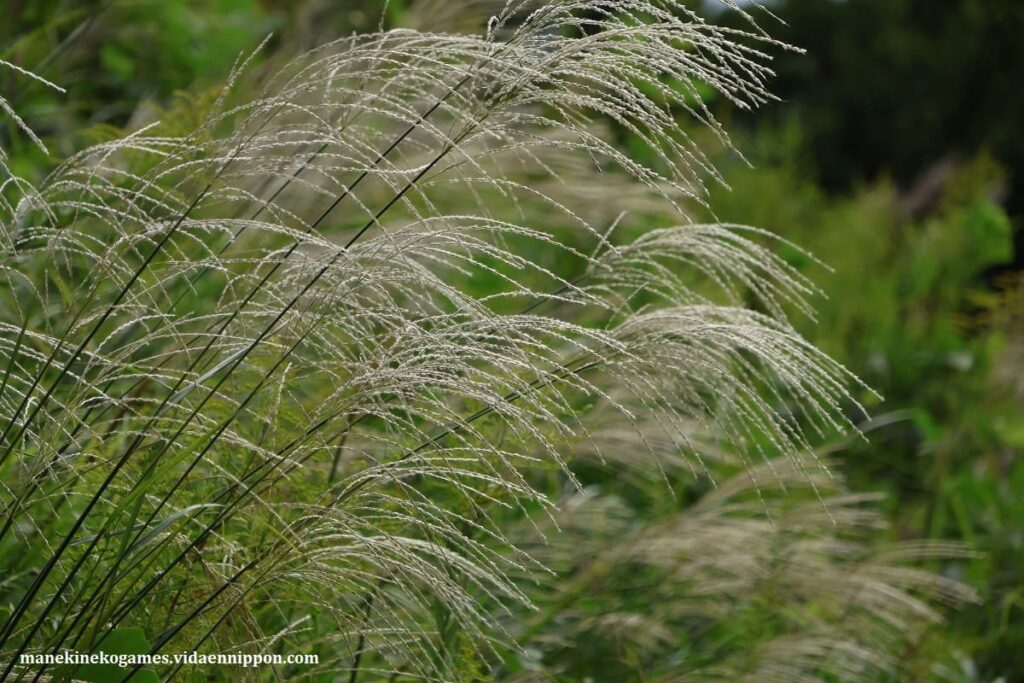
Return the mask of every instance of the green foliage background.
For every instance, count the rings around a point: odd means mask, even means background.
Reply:
[[[857,491],[883,490],[893,538],[959,539],[981,554],[976,559],[935,567],[978,588],[984,602],[951,615],[944,639],[965,681],[1024,680],[1024,386],[1024,324],[1021,234],[1024,193],[1024,78],[1024,5],[1014,0],[952,0],[942,3],[913,0],[785,0],[772,7],[789,25],[770,31],[809,52],[781,55],[776,90],[785,100],[753,116],[711,101],[754,168],[723,152],[725,187],[714,190],[707,217],[766,228],[811,251],[830,271],[793,250],[788,255],[828,296],[817,301],[818,320],[804,322],[802,332],[883,394],[884,403],[866,396],[873,419],[863,426],[871,441],[846,444],[835,456]],[[0,57],[37,71],[68,89],[63,96],[5,74],[0,87],[59,158],[112,128],[128,128],[169,106],[180,115],[227,75],[237,56],[273,32],[269,54],[298,52],[327,37],[376,27],[383,3],[368,0],[289,2],[285,0],[8,0],[0,26]],[[0,133],[16,171],[37,179],[53,163],[8,127]],[[394,1],[387,7],[386,26],[406,22],[408,3]],[[594,674],[586,653],[577,653],[580,676]],[[568,271],[573,264],[548,264]]]

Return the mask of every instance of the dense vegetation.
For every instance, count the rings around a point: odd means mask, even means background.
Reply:
[[[351,33],[383,27],[479,34],[505,2],[258,2],[257,0],[8,2],[0,33],[0,60],[33,70],[62,92],[0,65],[0,94],[45,144],[46,152],[6,115],[0,135],[9,172],[39,186],[62,161],[93,144],[106,144],[65,168],[49,201],[62,221],[82,208],[82,187],[96,194],[100,217],[63,245],[4,237],[4,534],[0,537],[0,616],[5,660],[21,647],[125,648],[138,651],[182,638],[210,650],[241,646],[318,652],[324,665],[276,671],[284,680],[1015,681],[1024,676],[1024,281],[1020,276],[1024,10],[1013,0],[784,0],[756,20],[772,36],[807,50],[802,54],[764,43],[736,11],[709,14],[709,20],[749,32],[743,40],[774,55],[779,76],[766,87],[783,97],[749,112],[736,104],[758,103],[722,88],[637,76],[639,94],[664,107],[709,158],[690,167],[657,154],[649,132],[616,107],[614,98],[592,120],[598,139],[582,155],[558,135],[575,128],[529,130],[543,145],[474,157],[475,170],[443,162],[452,186],[430,185],[384,227],[437,213],[456,223],[486,213],[489,223],[464,224],[471,246],[438,230],[396,234],[397,244],[367,236],[351,258],[374,279],[377,298],[343,300],[332,288],[317,288],[284,333],[207,402],[179,393],[216,375],[282,306],[310,266],[291,262],[290,239],[314,262],[336,236],[359,235],[393,188],[385,173],[358,192],[366,206],[323,220],[319,207],[346,183],[347,157],[310,163],[323,176],[278,201],[267,178],[289,180],[294,149],[265,152],[208,202],[198,201],[197,224],[109,321],[84,314],[82,327],[67,326],[79,292],[117,296],[99,277],[88,240],[126,243],[127,257],[111,271],[122,285],[145,257],[146,237],[118,224],[112,209],[118,195],[76,169],[108,162],[128,179],[167,172],[167,195],[145,201],[188,210],[188,195],[218,184],[231,141],[258,140],[272,150],[275,136],[306,133],[302,154],[317,152],[312,119],[265,132],[232,108],[288,82],[287,59]],[[789,336],[729,338],[730,360],[751,371],[739,377],[766,403],[707,403],[709,394],[725,395],[723,376],[687,397],[691,375],[673,377],[627,363],[607,373],[574,375],[596,344],[657,347],[659,369],[672,376],[675,362],[713,365],[721,359],[717,338],[680,350],[677,340],[640,328],[614,333],[669,301],[743,304],[763,333],[798,332],[857,376],[823,401],[810,396],[840,371],[797,348],[773,362],[772,350]],[[38,535],[60,538],[75,520],[76,486],[90,492],[102,483],[102,462],[136,449],[147,459],[67,553],[107,580],[69,582],[67,605],[20,606],[51,546]],[[55,338],[79,341],[95,326],[122,354],[109,368],[54,354],[56,368],[39,370]],[[186,135],[226,111],[203,135],[191,138],[186,164],[166,169],[120,142],[158,120],[140,147]],[[206,330],[229,315],[259,279],[245,274],[249,261],[281,273],[251,314],[204,350]],[[37,370],[43,386],[61,387],[60,368],[81,375],[83,391],[55,391],[52,422],[18,418],[52,410],[30,391],[14,393],[21,370]],[[457,113],[416,135],[395,173],[431,163],[422,156],[455,134]],[[232,426],[213,466],[179,493],[181,471],[225,418]],[[422,82],[367,61],[389,92],[429,111]],[[385,149],[395,121],[417,119],[390,99],[359,135]],[[173,601],[142,600],[162,560],[185,566]],[[438,279],[407,286],[395,263],[414,252],[419,263],[444,260]],[[581,105],[558,82],[536,85],[546,117]],[[275,558],[239,595],[216,583],[255,558]],[[147,372],[188,412],[182,422],[135,385]],[[249,476],[265,477],[283,452],[288,469],[279,486],[245,502]],[[289,100],[329,121],[345,116],[341,98],[313,103],[313,87]],[[160,354],[179,343],[203,350],[178,377]],[[496,106],[496,140],[536,123]],[[191,312],[142,335],[131,316]],[[384,383],[370,397],[333,390],[356,379]],[[322,490],[354,498],[347,518],[320,498]],[[307,440],[306,426],[344,415],[344,426]],[[666,209],[661,178],[694,195]],[[50,672],[93,681],[122,680],[111,670]],[[249,55],[273,31],[220,101],[240,54]],[[693,120],[705,105],[733,138]],[[278,233],[255,224],[268,194]],[[458,436],[422,462],[403,454]],[[217,505],[253,505],[245,518],[222,518]],[[219,258],[239,229],[262,233]],[[607,31],[595,2],[583,33]],[[130,398],[113,411],[96,397],[117,391]],[[209,596],[245,607],[205,613]],[[63,468],[97,465],[69,486]],[[705,227],[672,233],[681,213]],[[139,449],[136,435],[156,434],[165,441]],[[178,672],[196,678],[231,674],[208,669]],[[538,314],[515,329],[491,323]],[[345,272],[327,270],[332,286],[343,287]],[[844,418],[868,438],[852,436],[840,427]],[[784,238],[722,226],[754,226]],[[546,395],[552,375],[567,386]]]

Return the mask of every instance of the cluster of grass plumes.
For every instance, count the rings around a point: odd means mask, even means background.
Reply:
[[[553,519],[535,518],[512,533],[518,547],[526,548],[556,574],[545,581],[525,576],[524,589],[540,610],[509,626],[524,652],[508,658],[523,663],[516,674],[505,669],[497,679],[522,682],[559,680],[560,671],[599,680],[703,681],[807,681],[958,680],[941,676],[929,638],[942,619],[940,607],[960,605],[977,597],[963,583],[920,569],[918,563],[966,556],[957,544],[926,542],[875,544],[886,524],[874,494],[851,493],[839,477],[805,472],[791,459],[771,461],[736,474],[736,460],[722,452],[711,469],[720,474],[717,488],[682,487],[693,500],[682,509],[630,460],[618,463],[617,472],[633,472],[628,484],[567,493]],[[594,436],[604,445],[620,444],[625,426],[619,423]],[[595,456],[589,447],[579,454],[584,460]]]
[[[129,627],[142,629],[151,652],[281,650],[318,653],[320,665],[277,672],[285,677],[471,679],[470,660],[486,667],[513,633],[503,616],[532,608],[519,577],[548,571],[506,533],[510,521],[554,510],[561,484],[581,486],[567,454],[607,420],[592,411],[598,403],[635,427],[629,449],[652,472],[664,472],[674,458],[699,474],[710,452],[725,447],[750,463],[779,454],[815,483],[824,466],[807,457],[806,431],[846,430],[851,376],[792,332],[783,312],[801,307],[812,286],[760,244],[769,236],[734,226],[689,224],[682,207],[704,197],[703,180],[715,172],[676,116],[685,111],[720,140],[726,136],[701,103],[698,82],[745,108],[768,100],[765,35],[709,26],[675,0],[507,2],[481,37],[396,31],[349,38],[323,47],[279,70],[256,97],[245,97],[248,66],[243,60],[195,129],[179,134],[158,124],[91,147],[60,164],[37,188],[5,178],[2,209],[0,484],[0,679],[37,681],[73,672],[19,664],[19,654],[96,649]],[[657,162],[642,165],[612,143],[611,123],[642,139]],[[680,226],[644,230],[655,210]],[[695,425],[714,436],[715,449],[693,437]]]

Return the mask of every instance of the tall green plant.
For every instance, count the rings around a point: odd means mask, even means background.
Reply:
[[[704,196],[702,179],[715,171],[670,111],[681,108],[722,139],[726,135],[701,104],[699,83],[744,107],[767,101],[766,35],[711,26],[674,0],[508,2],[480,37],[396,31],[354,37],[324,46],[280,70],[256,97],[245,98],[246,64],[241,63],[198,127],[182,135],[156,125],[89,148],[62,163],[35,189],[9,175],[2,190],[3,391],[0,400],[2,680],[39,680],[87,675],[80,671],[20,663],[21,655],[104,649],[129,640],[155,654],[198,650],[315,651],[319,666],[278,671],[283,677],[473,679],[493,665],[506,632],[495,606],[514,612],[532,605],[517,576],[544,571],[508,533],[512,521],[555,507],[550,495],[582,482],[568,461],[573,447],[605,422],[598,405],[636,427],[630,445],[657,472],[668,452],[701,473],[708,453],[694,438],[694,424],[750,466],[780,454],[813,483],[825,465],[809,456],[805,428],[824,434],[847,428],[849,374],[796,335],[782,311],[812,291],[811,284],[760,244],[770,236],[745,227],[691,224],[679,206]],[[653,153],[645,164],[617,149],[601,125],[610,119],[635,134]],[[652,206],[681,225],[650,230]],[[618,228],[641,236],[625,245],[613,238]],[[177,663],[158,671],[171,679],[183,673]]]

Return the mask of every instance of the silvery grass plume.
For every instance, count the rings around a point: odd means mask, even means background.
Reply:
[[[0,422],[0,650],[3,681],[68,678],[72,670],[19,664],[20,655],[109,648],[141,630],[148,652],[313,652],[321,664],[275,671],[287,678],[464,680],[489,663],[512,634],[492,606],[513,614],[532,607],[516,577],[546,569],[503,533],[509,520],[554,510],[550,477],[579,485],[567,454],[592,431],[594,403],[604,403],[629,423],[651,423],[695,473],[703,471],[700,446],[688,436],[696,423],[754,463],[780,453],[815,478],[823,465],[805,459],[805,432],[847,430],[849,374],[794,334],[783,311],[803,308],[812,285],[763,246],[770,236],[739,226],[690,224],[683,207],[704,197],[702,179],[717,177],[695,138],[705,134],[728,140],[699,97],[702,83],[742,108],[766,102],[768,38],[754,26],[745,32],[707,25],[677,0],[506,2],[481,37],[393,31],[332,42],[282,68],[255,97],[244,97],[249,60],[242,60],[196,126],[181,133],[172,119],[93,146],[62,162],[36,189],[3,170]],[[653,161],[643,164],[614,144],[613,126],[644,143]],[[646,466],[657,473],[667,466],[639,427],[630,448],[650,450]],[[183,673],[176,664],[159,670],[168,679]],[[700,125],[677,125],[679,111]]]
[[[631,453],[629,423],[606,412],[607,420],[577,454],[582,461],[596,461],[600,451],[626,453],[614,461],[603,460],[625,484],[612,488],[597,484],[566,493],[553,517],[536,516],[508,531],[510,538],[554,573],[547,580],[525,573],[520,584],[539,610],[508,625],[523,650],[511,659],[522,665],[501,670],[498,681],[558,681],[560,672],[600,680],[793,682],[802,681],[964,680],[945,671],[943,657],[930,648],[934,629],[943,622],[940,609],[976,600],[978,596],[958,581],[921,569],[919,563],[967,558],[962,546],[943,542],[901,542],[879,545],[875,539],[887,526],[875,494],[851,493],[840,477],[806,471],[792,458],[770,460],[736,474],[737,457],[709,446],[709,470],[720,474],[718,487],[682,487],[694,500],[682,509]],[[687,463],[665,459],[670,478],[681,483]],[[651,444],[669,454],[676,451],[669,442],[658,440],[656,427],[650,426]],[[694,426],[690,439],[700,443],[711,437]]]

